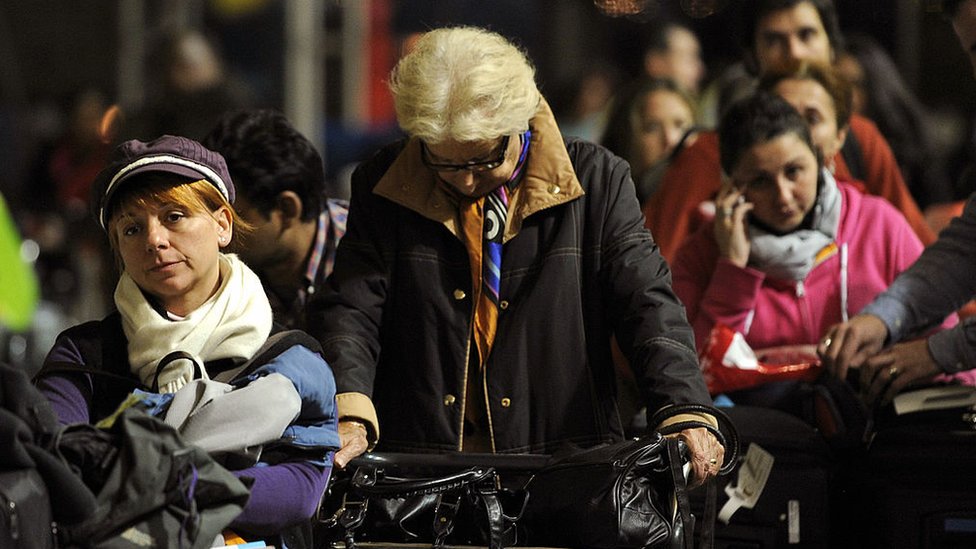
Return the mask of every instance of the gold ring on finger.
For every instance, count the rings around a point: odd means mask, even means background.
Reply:
[[[899,371],[899,369],[897,366],[893,366],[888,369],[888,373],[890,378],[893,378],[898,375]]]

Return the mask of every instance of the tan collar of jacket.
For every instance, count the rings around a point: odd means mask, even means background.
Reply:
[[[512,196],[503,240],[507,242],[519,232],[524,219],[541,210],[571,201],[583,195],[584,191],[577,177],[551,110],[546,101],[542,99],[539,109],[530,122],[532,133],[528,159],[523,177]],[[411,138],[377,185],[373,192],[443,225],[460,238],[460,216],[456,198],[439,183],[433,172],[422,163],[420,139]]]

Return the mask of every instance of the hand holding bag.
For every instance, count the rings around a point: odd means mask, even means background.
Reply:
[[[603,548],[641,548],[692,547],[694,526],[686,491],[686,480],[682,469],[688,458],[684,443],[676,437],[667,437],[660,433],[653,433],[637,439],[584,450],[553,461],[535,474],[526,488],[531,496],[523,521],[528,531],[528,542],[533,545]],[[737,462],[738,439],[733,425],[721,411],[701,405],[671,406],[650,421],[657,426],[663,418],[679,414],[705,412],[717,418],[722,428],[718,429],[700,421],[685,421],[668,427],[668,433],[675,433],[688,428],[707,428],[726,448],[726,461],[719,474],[728,474]],[[708,521],[715,521],[713,516],[705,519],[704,529],[710,531]]]

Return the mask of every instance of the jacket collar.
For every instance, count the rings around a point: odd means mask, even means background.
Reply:
[[[553,114],[547,102],[543,99],[536,114],[531,120],[532,135],[526,167],[521,181],[512,194],[504,238],[506,242],[518,233],[524,220],[531,215],[544,209],[568,202],[582,196],[584,192],[575,172]],[[420,139],[412,137],[376,186],[373,192],[444,226],[460,239],[461,224],[458,201],[422,162]]]

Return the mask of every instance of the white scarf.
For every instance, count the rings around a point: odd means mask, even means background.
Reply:
[[[771,234],[753,225],[748,227],[751,244],[749,265],[775,278],[796,281],[802,281],[816,264],[817,254],[834,240],[838,231],[841,208],[841,196],[834,177],[825,168],[822,172],[823,182],[813,211],[811,228],[798,230],[784,235]]]
[[[201,306],[180,320],[171,320],[163,317],[149,302],[128,273],[122,274],[114,295],[116,305],[121,315],[123,331],[128,340],[128,352],[131,371],[147,386],[152,385],[160,359],[174,351],[183,351],[192,355],[201,367],[207,361],[230,358],[239,362],[249,359],[267,339],[272,327],[272,311],[258,276],[233,254],[219,254],[219,265],[221,282],[217,292]],[[177,360],[165,365],[158,378],[159,390],[164,393],[174,392],[193,379],[193,365],[186,360]]]

